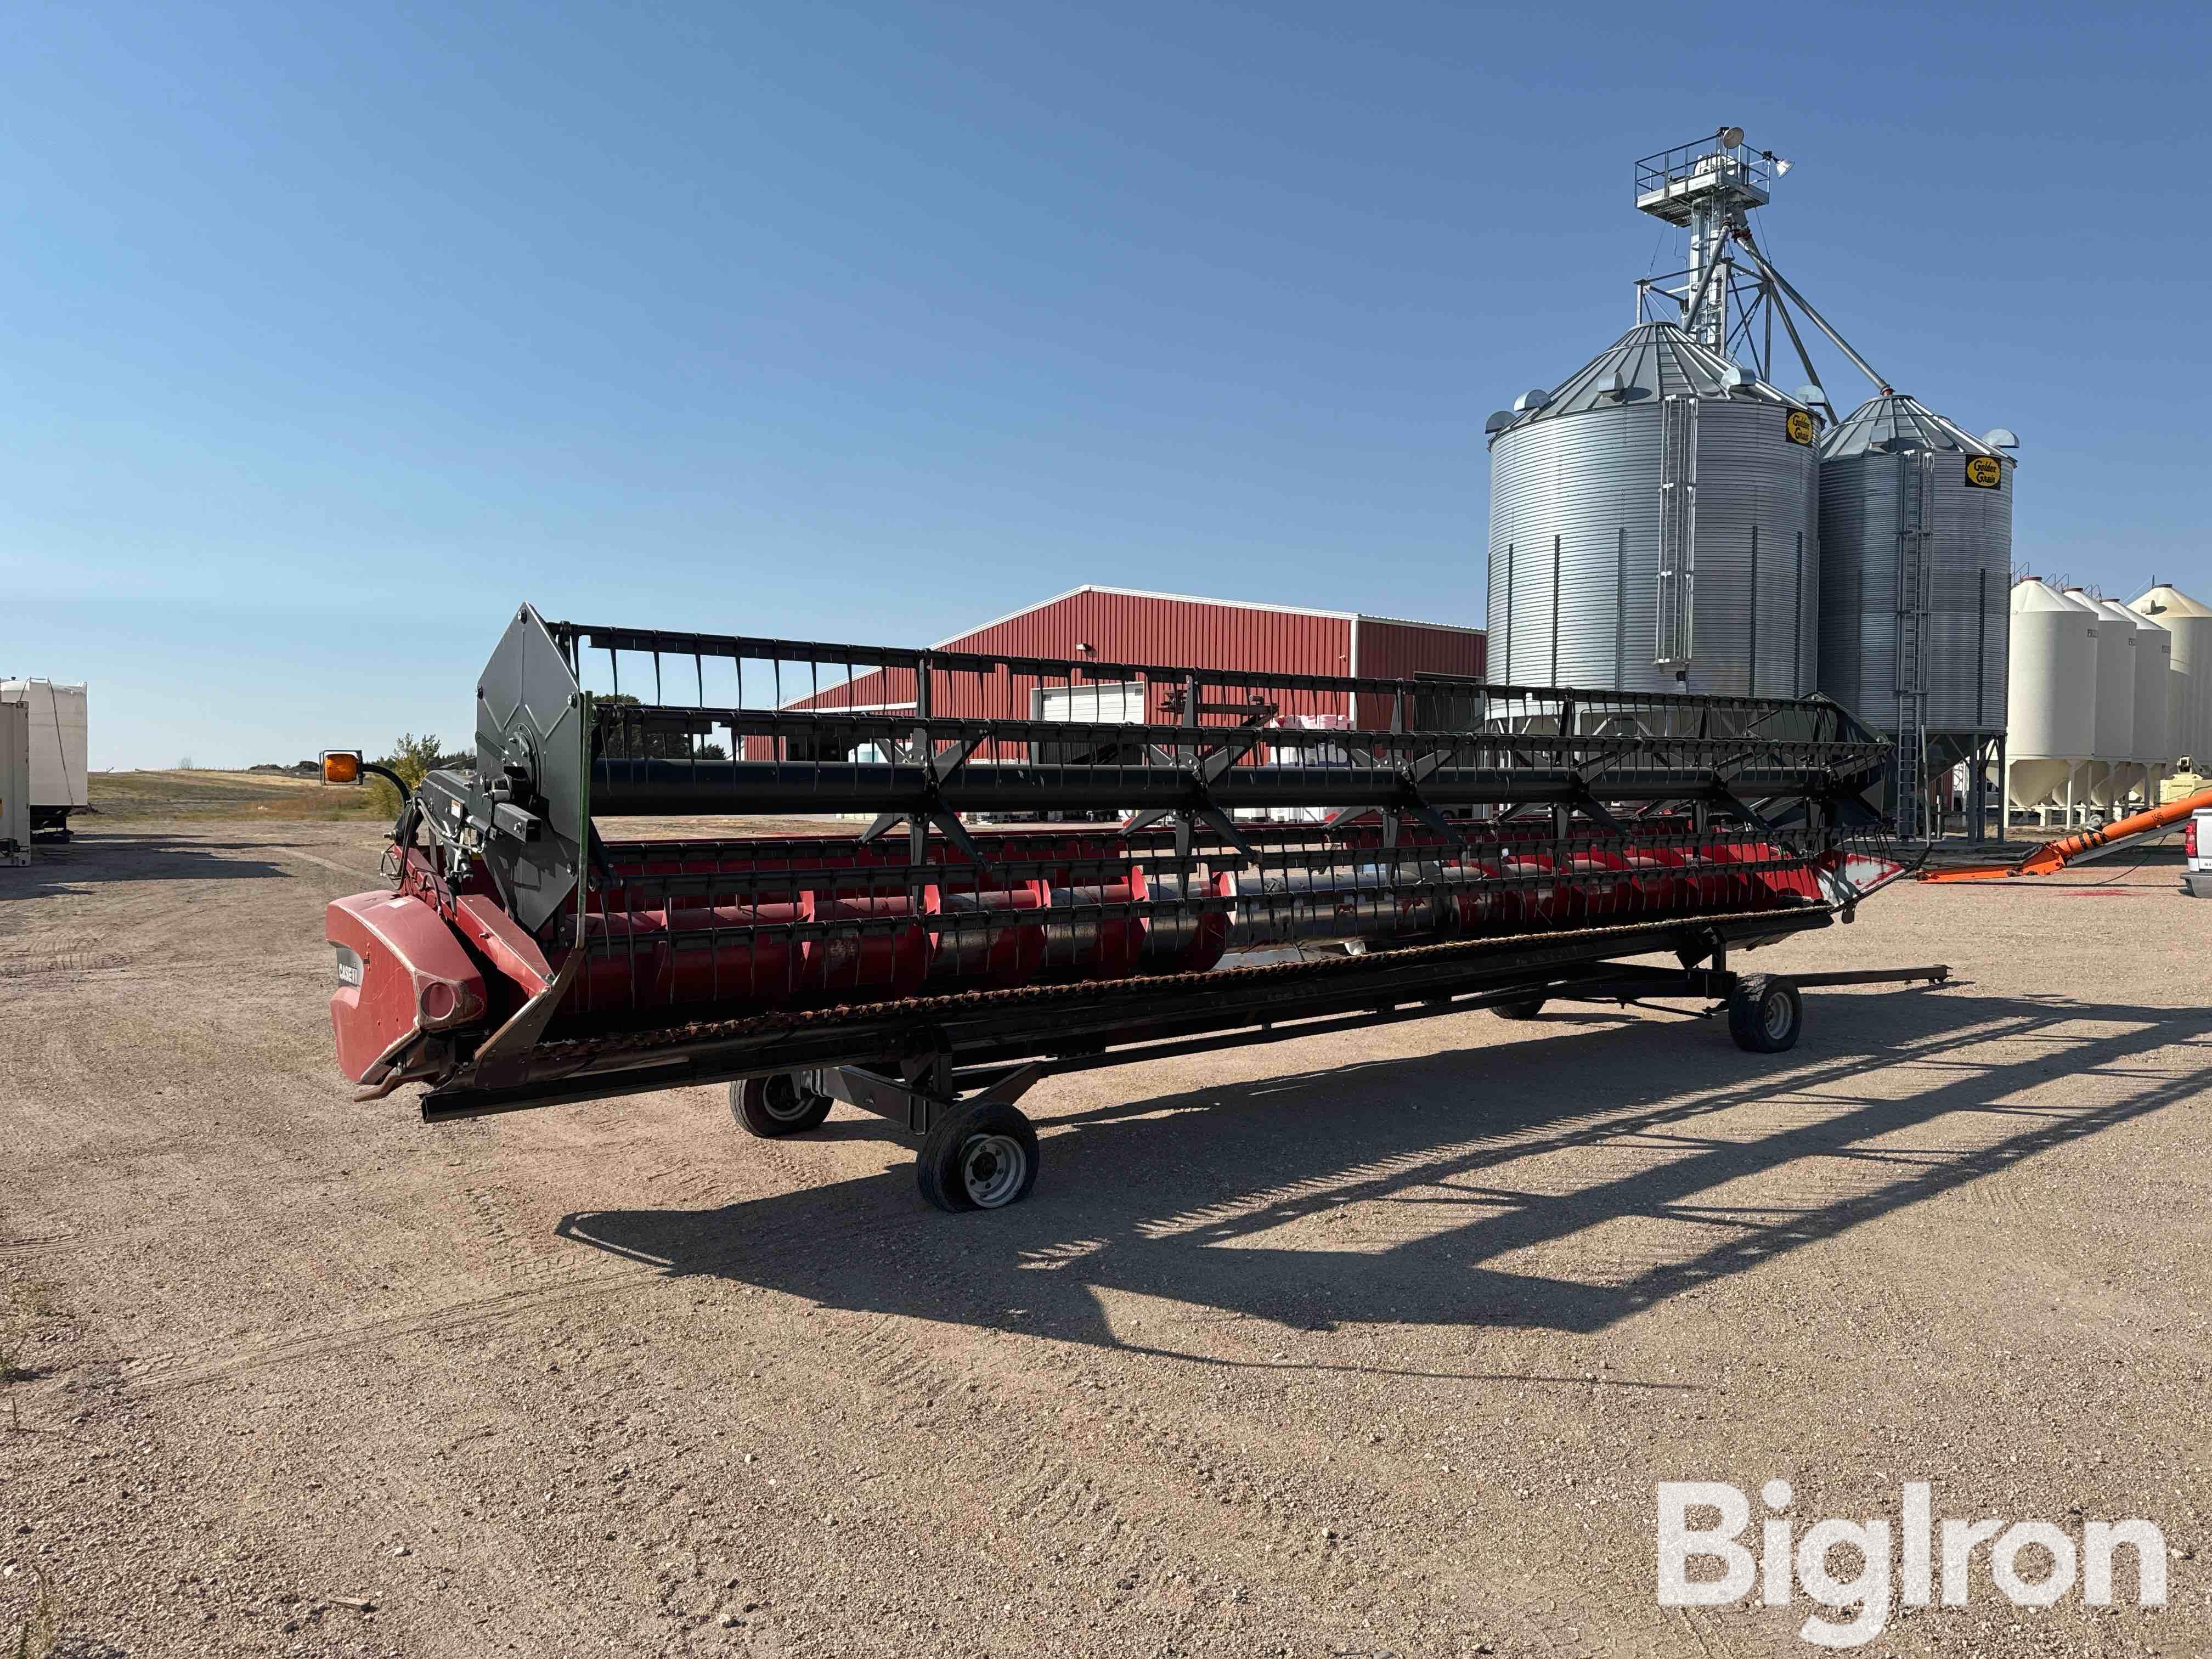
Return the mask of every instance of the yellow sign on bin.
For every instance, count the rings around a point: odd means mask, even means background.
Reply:
[[[2002,462],[1996,458],[1989,456],[1972,456],[1966,461],[1965,481],[1969,486],[1985,489],[1996,489],[2002,484]]]

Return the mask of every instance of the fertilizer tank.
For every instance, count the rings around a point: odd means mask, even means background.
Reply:
[[[2212,761],[2212,609],[2166,584],[2154,586],[2134,601],[2130,609],[2164,627],[2171,640],[2168,745],[2174,759],[2187,756],[2202,765]]]
[[[2103,604],[2130,617],[2136,630],[2135,759],[2144,769],[2144,782],[2154,782],[2169,769],[2174,753],[2171,733],[2172,698],[2169,689],[2173,641],[2172,635],[2156,618],[2106,601]]]
[[[2109,763],[2106,775],[2107,796],[2093,795],[2102,805],[2121,803],[2144,783],[2150,772],[2142,759],[2144,742],[2163,735],[2153,726],[2163,727],[2165,697],[2162,679],[2156,683],[2155,711],[2143,708],[2145,676],[2140,665],[2144,653],[2151,649],[2150,629],[2136,614],[2113,600],[2097,597],[2093,601],[2103,620],[2100,623],[2100,643],[2116,637],[2123,641],[2122,654],[2129,680],[2128,706],[2130,713],[2124,744],[2106,758]]]
[[[2134,776],[2135,634],[2132,617],[2124,612],[2117,619],[2081,587],[2068,587],[2064,597],[2092,619],[2097,638],[2097,688],[2093,762],[2088,770],[2088,794],[2093,802],[2103,806],[2131,787]]]
[[[1818,480],[1811,410],[1668,321],[1640,323],[1552,392],[1531,392],[1492,422],[1488,587],[1492,678],[1510,684],[1571,685],[1623,690],[1794,696],[1814,689]]]
[[[2094,756],[2098,640],[2095,620],[2043,581],[2030,576],[2011,588],[2007,707],[2008,710],[2007,800],[2013,808],[2031,809],[2064,799],[2068,781]]]

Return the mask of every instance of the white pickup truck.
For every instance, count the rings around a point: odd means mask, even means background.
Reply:
[[[2185,872],[2184,877],[2184,890],[2194,896],[2212,897],[2212,808],[2198,808],[2193,812],[2185,830]]]

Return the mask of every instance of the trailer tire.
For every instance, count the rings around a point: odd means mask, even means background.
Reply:
[[[917,1182],[923,1197],[936,1208],[950,1212],[1007,1207],[1026,1198],[1034,1186],[1039,1165],[1038,1139],[1027,1116],[1012,1105],[993,1102],[951,1111],[927,1133],[917,1161]]]
[[[1547,999],[1541,994],[1513,999],[1492,1005],[1493,1010],[1500,1018],[1518,1021],[1533,1020],[1538,1017],[1546,1005]]]
[[[757,1137],[772,1139],[810,1130],[822,1124],[833,1104],[830,1098],[802,1087],[798,1072],[787,1072],[742,1079],[730,1085],[730,1100],[733,1115],[741,1127]]]
[[[1748,1052],[1764,1054],[1781,1053],[1796,1046],[1803,1025],[1802,998],[1795,983],[1784,976],[1760,975],[1741,978],[1728,1001],[1729,1033],[1738,1047]]]

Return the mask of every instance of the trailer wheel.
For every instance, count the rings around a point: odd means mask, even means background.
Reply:
[[[1494,1012],[1501,1018],[1517,1021],[1535,1019],[1546,1005],[1547,998],[1540,994],[1516,998],[1492,1005]]]
[[[1762,975],[1742,977],[1729,998],[1728,1008],[1729,1030],[1735,1042],[1747,1052],[1765,1054],[1779,1053],[1795,1047],[1802,1030],[1802,998],[1796,986],[1784,976]]]
[[[1032,1125],[1023,1113],[1009,1104],[989,1103],[950,1112],[927,1135],[917,1161],[917,1182],[923,1197],[935,1207],[951,1212],[1005,1207],[1024,1199],[1033,1188],[1039,1164],[1038,1141]]]
[[[833,1103],[830,1097],[802,1088],[798,1073],[786,1072],[766,1076],[744,1079],[730,1085],[732,1112],[741,1127],[757,1138],[775,1138],[813,1129],[824,1121]]]

